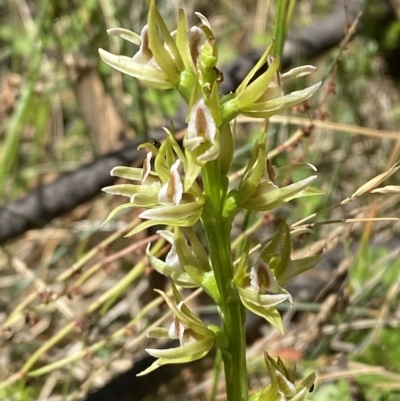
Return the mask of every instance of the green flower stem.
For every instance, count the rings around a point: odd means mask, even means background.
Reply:
[[[218,162],[214,161],[206,164],[203,170],[203,178],[206,201],[202,218],[207,237],[212,265],[221,300],[219,305],[222,322],[222,329],[228,340],[228,347],[222,353],[225,371],[226,388],[228,401],[246,401],[248,397],[246,358],[246,344],[244,324],[245,320],[245,312],[240,300],[238,292],[232,283],[234,272],[234,268],[231,253],[231,244],[230,240],[231,222],[224,221],[222,217],[223,204],[226,194],[223,183],[224,177],[220,177]]]

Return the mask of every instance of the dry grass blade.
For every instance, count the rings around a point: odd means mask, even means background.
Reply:
[[[369,193],[373,190],[385,180],[397,171],[400,167],[397,167],[397,165],[394,165],[386,171],[382,173],[370,180],[365,184],[363,185],[356,191],[347,199],[342,202],[343,204],[353,199],[361,196],[365,194]]]

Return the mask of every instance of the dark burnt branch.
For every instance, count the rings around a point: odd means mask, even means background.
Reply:
[[[133,162],[142,158],[141,153],[135,149],[140,142],[136,140],[128,144],[121,150],[98,158],[72,172],[62,174],[52,183],[37,188],[24,197],[8,203],[0,208],[0,243],[15,237],[30,229],[42,227],[54,218],[72,210],[77,206],[89,200],[99,193],[104,186],[111,185],[116,179],[110,176],[110,170],[117,165],[129,165]]]

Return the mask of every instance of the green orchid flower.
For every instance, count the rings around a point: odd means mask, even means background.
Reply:
[[[201,286],[206,293],[217,303],[221,300],[216,283],[214,273],[211,268],[208,255],[192,227],[183,228],[179,227],[175,227],[174,232],[162,230],[156,232],[172,245],[164,260],[159,259],[150,253],[150,242],[147,248],[146,253],[150,263],[158,272],[171,278],[175,284],[185,288],[196,288]]]
[[[184,139],[183,144],[186,151],[185,153],[188,161],[188,170],[185,177],[185,189],[191,186],[198,176],[203,166],[209,161],[217,159],[220,153],[220,142],[218,130],[210,109],[205,104],[203,99],[200,99],[193,107],[190,113],[188,125]]]
[[[148,368],[137,376],[141,376],[149,373],[161,366],[168,364],[174,364],[190,362],[202,358],[210,351],[214,344],[216,335],[213,330],[209,328],[185,306],[175,286],[172,284],[174,296],[174,302],[162,291],[156,290],[164,299],[174,315],[174,320],[168,329],[160,327],[148,330],[147,336],[151,338],[172,339],[178,339],[180,343],[180,347],[160,350],[156,349],[146,349],[147,352],[158,359]]]
[[[256,314],[264,318],[273,326],[283,333],[283,328],[280,315],[276,308],[277,305],[285,301],[293,302],[291,295],[283,288],[279,285],[272,270],[262,259],[258,259],[257,263],[251,267],[248,272],[250,243],[249,241],[246,246],[234,276],[233,282],[238,290],[241,301],[246,308]]]
[[[111,175],[135,181],[139,181],[139,184],[121,184],[103,188],[103,191],[112,194],[126,196],[130,198],[130,203],[124,204],[114,209],[107,218],[106,222],[113,218],[120,211],[129,208],[139,207],[147,209],[138,216],[147,220],[140,224],[127,235],[132,235],[139,232],[144,229],[155,225],[190,226],[194,225],[200,218],[204,201],[200,193],[184,192],[179,170],[181,160],[177,159],[172,164],[170,152],[163,152],[167,145],[161,148],[159,154],[157,155],[155,165],[159,165],[156,172],[151,170],[151,164],[152,152],[148,153],[145,159],[143,169],[127,167],[116,167],[111,171]],[[161,158],[164,162],[159,162]],[[170,163],[169,170],[167,169]],[[166,154],[165,158],[162,156]]]
[[[248,74],[234,94],[227,95],[221,100],[222,115],[223,121],[230,121],[240,114],[255,118],[267,118],[273,115],[280,113],[309,98],[317,91],[321,84],[321,82],[315,84],[307,88],[287,94],[285,94],[282,88],[282,83],[297,78],[305,76],[315,71],[316,68],[308,65],[295,68],[284,74],[279,74],[280,58],[272,58],[271,54],[274,44],[273,40],[258,62]],[[268,69],[257,78],[254,79],[259,71],[268,62]]]
[[[260,258],[271,268],[279,286],[285,286],[289,280],[315,266],[321,259],[323,255],[322,254],[291,260],[291,254],[292,248],[291,244],[292,236],[289,228],[286,223],[282,223],[276,233],[269,242],[261,247]]]
[[[171,248],[165,257],[165,262],[151,254],[150,249],[150,242],[146,250],[146,254],[152,267],[160,273],[171,278],[175,284],[185,288],[195,288],[199,287],[199,283],[190,276],[184,269],[178,256],[174,237],[174,233],[164,230],[160,230],[156,232],[168,242],[171,244]]]
[[[309,187],[312,182],[318,177],[313,175],[295,183],[280,188],[275,182],[276,177],[282,173],[270,163],[266,158],[266,135],[264,134],[262,138],[255,143],[251,157],[241,180],[235,199],[238,207],[253,211],[268,211],[278,207],[296,198],[320,195],[325,193]],[[306,165],[316,171],[315,167],[310,165]]]
[[[313,373],[308,376],[299,384],[295,386],[295,370],[291,371],[288,370],[279,357],[276,362],[266,351],[264,357],[267,368],[272,382],[265,388],[253,394],[249,401],[308,401],[306,395],[311,391],[312,391],[315,379],[315,374]]]
[[[163,90],[176,88],[188,102],[198,80],[197,64],[202,45],[205,41],[204,31],[197,27],[193,27],[188,31],[185,13],[180,9],[177,32],[170,33],[164,21],[155,5],[155,1],[151,0],[149,9],[148,22],[139,35],[126,29],[118,28],[111,29],[107,31],[109,35],[119,37],[139,46],[139,51],[132,57],[112,54],[99,48],[100,57],[108,64],[115,69],[138,79],[149,86]]]
[[[253,194],[245,202],[239,203],[239,206],[245,209],[253,211],[268,211],[276,208],[296,198],[311,196],[321,195],[325,194],[323,192],[309,187],[310,185],[318,176],[314,175],[284,187],[279,187],[267,178],[262,178]]]

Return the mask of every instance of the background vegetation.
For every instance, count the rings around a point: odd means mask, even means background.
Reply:
[[[119,200],[106,195],[100,195],[40,229],[33,230],[1,246],[0,257],[0,398],[6,400],[76,400],[111,377],[127,370],[143,353],[146,329],[158,319],[165,319],[161,302],[151,290],[160,279],[149,271],[144,253],[148,241],[158,241],[157,236],[122,238],[135,222],[135,213],[125,215],[117,221],[99,229],[100,224]],[[120,0],[46,1],[4,0],[0,5],[0,188],[2,204],[22,196],[39,185],[50,182],[61,173],[72,170],[100,155],[118,149],[126,140],[146,136],[149,127],[159,127],[175,113],[179,101],[173,93],[145,89],[137,81],[112,70],[100,61],[97,50],[100,46],[121,54],[135,54],[134,45],[107,37],[106,28],[123,27],[138,32],[144,24],[147,10],[145,2]],[[307,252],[313,248],[325,248],[338,258],[338,271],[324,270],[304,275],[304,286],[323,281],[327,286],[318,299],[297,304],[297,309],[286,315],[287,332],[284,337],[260,327],[261,336],[249,348],[250,383],[254,389],[266,381],[261,355],[266,345],[285,360],[296,362],[301,372],[316,370],[318,376],[317,385],[310,397],[314,400],[398,400],[400,396],[400,306],[399,302],[400,272],[398,222],[377,222],[318,225],[311,234],[296,241],[296,252]],[[262,235],[268,225],[284,217],[292,224],[312,213],[321,212],[314,221],[319,223],[350,218],[399,217],[399,195],[370,195],[339,208],[327,209],[349,196],[365,182],[384,171],[399,158],[399,82],[388,75],[382,52],[398,37],[396,27],[384,35],[357,35],[311,62],[319,67],[312,80],[325,79],[319,95],[311,100],[309,110],[297,110],[272,120],[269,126],[270,147],[277,165],[301,159],[318,167],[318,187],[326,192],[326,197],[309,198],[266,218],[255,235]],[[184,3],[188,15],[197,10],[208,16],[220,43],[220,60],[223,65],[268,42],[273,29],[275,2],[262,0],[232,1],[189,0]],[[167,381],[158,390],[158,398],[183,399],[208,394],[211,362],[207,361]],[[294,33],[330,12],[333,2],[325,0],[298,0],[291,27]],[[263,122],[250,123],[239,118],[239,149],[235,167],[241,168],[240,156],[251,149],[250,142],[264,129]],[[161,13],[173,23],[179,3],[160,2]],[[373,26],[374,30],[385,31],[388,26]],[[205,315],[208,307],[197,302]],[[399,11],[400,1],[391,2]],[[394,184],[399,180],[396,174],[391,179]],[[166,251],[159,241],[160,252]]]

